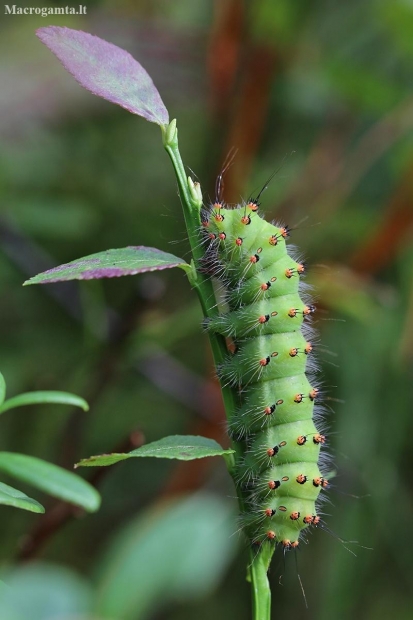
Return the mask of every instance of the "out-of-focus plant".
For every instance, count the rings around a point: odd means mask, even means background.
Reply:
[[[93,584],[75,572],[57,565],[37,563],[11,569],[2,576],[7,585],[0,583],[0,620],[53,620],[60,619],[104,620],[143,620],[154,610],[182,599],[195,600],[203,597],[219,582],[236,548],[236,542],[231,534],[233,529],[233,514],[227,502],[211,494],[200,493],[187,497],[183,497],[147,510],[116,533],[102,557],[96,559],[95,579]]]
[[[52,496],[80,507],[89,512],[95,512],[100,507],[100,495],[93,486],[73,473],[55,465],[29,455],[10,452],[0,451],[0,471],[27,484],[31,485]],[[79,407],[85,411],[89,408],[87,403],[84,399],[69,393],[58,391],[38,391],[25,393],[6,399],[6,383],[2,374],[0,372],[0,414],[15,408],[29,405],[62,404]],[[0,481],[0,504],[6,505],[37,513],[45,513],[45,508],[36,500],[31,498],[21,491]]]

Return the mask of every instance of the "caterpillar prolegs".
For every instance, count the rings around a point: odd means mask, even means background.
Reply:
[[[314,365],[311,361],[313,346],[313,332],[305,320],[316,309],[309,301],[299,277],[306,271],[304,264],[295,260],[287,251],[286,240],[290,232],[288,228],[267,222],[258,214],[258,200],[252,200],[245,204],[230,209],[217,202],[204,212],[202,221],[206,243],[206,265],[225,284],[228,312],[206,320],[206,329],[233,339],[234,351],[218,369],[219,379],[236,391],[240,407],[229,424],[229,431],[235,440],[243,442],[244,456],[237,465],[236,480],[246,498],[245,512],[241,516],[242,525],[251,543],[260,544],[267,540],[274,544],[281,543],[285,549],[297,547],[302,530],[321,522],[316,510],[316,499],[328,483],[320,468],[320,450],[326,439],[314,423],[314,407],[319,391],[313,381]]]

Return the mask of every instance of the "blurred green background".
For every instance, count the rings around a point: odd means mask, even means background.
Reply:
[[[151,74],[172,117],[178,119],[182,156],[202,184],[205,197],[213,197],[215,178],[229,149],[239,149],[225,182],[225,200],[235,202],[261,186],[274,169],[282,166],[261,200],[267,216],[291,225],[293,238],[309,265],[308,280],[314,285],[317,305],[316,326],[320,334],[319,359],[328,396],[325,405],[337,474],[326,510],[333,535],[318,530],[297,556],[276,557],[271,569],[275,619],[411,618],[413,566],[411,558],[413,327],[413,3],[409,0],[293,0],[121,0],[117,2],[83,0],[89,12],[85,18],[4,15],[0,16],[0,330],[1,369],[8,383],[8,395],[35,389],[70,390],[88,399],[92,410],[87,414],[51,406],[10,412],[2,420],[0,449],[32,454],[67,467],[90,454],[126,450],[168,434],[204,434],[226,443],[224,416],[197,301],[182,273],[168,272],[106,281],[21,288],[22,281],[42,270],[103,249],[145,244],[187,257],[188,249],[175,181],[157,127],[83,91],[35,37],[35,28],[52,24],[89,31],[130,51]],[[249,585],[244,581],[247,552],[236,532],[234,491],[220,458],[181,464],[166,461],[134,459],[110,468],[79,473],[95,483],[104,498],[100,512],[87,518],[65,505],[42,497],[47,515],[24,514],[5,507],[0,510],[0,547],[4,578],[19,594],[0,614],[2,620],[95,618],[166,620],[250,618]],[[302,576],[309,606],[306,611],[296,572]],[[18,6],[59,6],[63,3],[29,1]],[[357,557],[348,552],[335,536],[361,543],[349,545]],[[6,575],[12,565],[19,567],[11,578]],[[24,599],[29,607],[15,611]]]

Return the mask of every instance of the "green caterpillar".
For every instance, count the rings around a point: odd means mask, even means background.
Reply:
[[[233,339],[235,351],[217,371],[221,382],[231,385],[239,401],[239,409],[229,424],[229,432],[235,440],[243,443],[244,456],[237,465],[237,482],[247,500],[241,523],[251,543],[260,545],[265,541],[282,544],[285,549],[297,548],[302,531],[312,525],[318,525],[321,519],[316,510],[316,500],[329,483],[321,471],[320,450],[326,439],[313,421],[315,401],[319,396],[319,388],[314,385],[314,366],[311,362],[314,332],[304,321],[316,308],[309,302],[300,277],[305,271],[304,264],[293,259],[287,251],[286,240],[290,232],[288,227],[275,225],[262,219],[258,213],[258,197],[234,208],[224,207],[220,198],[201,215],[206,246],[205,265],[225,284],[228,312],[206,320],[206,329]]]

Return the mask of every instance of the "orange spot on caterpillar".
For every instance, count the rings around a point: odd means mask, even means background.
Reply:
[[[270,508],[266,508],[264,512],[267,517],[273,517],[276,512],[276,510]]]
[[[276,533],[273,531],[268,531],[266,535],[269,540],[274,540],[276,537]]]
[[[298,310],[294,308],[291,308],[288,312],[288,316],[292,318],[296,317],[297,315]]]
[[[266,358],[262,358],[259,362],[260,365],[264,367],[265,366],[267,366],[270,362],[270,358],[268,355]]]
[[[209,238],[213,240],[216,239],[216,235],[213,233],[209,233]]]
[[[304,445],[306,443],[307,439],[307,437],[303,435],[302,435],[297,438],[297,444],[300,445]]]
[[[311,401],[314,401],[317,397],[319,393],[319,389],[317,388],[312,388],[310,392],[309,393],[309,397]]]
[[[278,241],[278,239],[276,235],[272,235],[269,239],[269,243],[274,246],[277,245]]]
[[[295,347],[291,349],[290,348],[289,355],[292,357],[294,357],[298,355],[298,348],[295,348]]]
[[[291,545],[290,543],[291,548],[297,548],[299,545],[299,541],[293,541],[295,542],[291,542]]]
[[[241,219],[241,223],[245,225],[247,225],[251,224],[251,218],[248,214],[248,216],[243,216]]]
[[[280,228],[280,233],[284,239],[288,238],[290,234],[290,230],[288,226],[288,225],[285,226]]]
[[[224,220],[224,216],[219,213],[215,213],[217,214],[214,214],[214,217],[215,221],[219,222],[223,222]]]
[[[314,313],[316,309],[314,305],[305,305],[303,311],[303,315],[308,315]]]
[[[307,481],[307,477],[303,474],[299,474],[296,478],[296,480],[299,484],[303,484]]]
[[[273,481],[269,481],[268,484],[269,489],[274,490],[278,488],[279,488],[280,484],[281,484],[280,481],[276,480],[271,480]]]
[[[262,315],[258,318],[258,322],[261,324],[263,324],[269,321],[270,317],[270,315]]]
[[[313,348],[312,344],[309,342],[307,342],[304,349],[305,354],[310,354],[312,352]]]
[[[301,403],[303,401],[304,395],[300,393],[294,396],[294,402],[299,403]]]
[[[327,488],[329,484],[328,480],[327,480],[323,478],[322,480],[322,484],[321,482],[323,488]]]
[[[215,202],[212,206],[212,208],[216,210],[217,211],[218,211],[223,208],[223,207],[222,203],[218,202]]]
[[[291,546],[291,541],[287,539],[286,539],[282,541],[282,543],[285,549],[289,549]]]
[[[274,403],[273,405],[265,407],[264,412],[265,415],[271,415],[275,410],[276,405]]]
[[[258,204],[252,201],[251,201],[246,205],[251,211],[256,212],[258,209]]]
[[[235,244],[238,246],[241,246],[243,242],[243,239],[239,237],[235,240]]]
[[[314,525],[318,525],[320,523],[321,519],[321,516],[320,518],[317,514],[317,516],[313,516],[312,520],[312,524]]]
[[[324,444],[326,439],[326,437],[325,436],[318,433],[316,433],[313,437],[313,442],[316,444],[320,444],[320,443]]]
[[[318,487],[322,484],[322,480],[324,480],[320,477],[315,477],[313,480],[313,486]]]
[[[298,511],[293,511],[290,516],[290,519],[293,520],[298,520],[300,516],[300,512]]]
[[[290,279],[293,275],[293,273],[294,273],[292,268],[287,268],[285,271],[285,276]]]
[[[313,520],[313,516],[311,515],[307,515],[303,518],[303,522],[306,524],[311,524]]]
[[[272,283],[269,282],[261,284],[260,288],[264,291],[268,290],[268,288],[272,285],[270,284]]]
[[[278,446],[274,446],[274,447],[267,450],[267,454],[269,457],[273,457],[274,456],[278,453],[279,449],[279,447]]]
[[[209,226],[209,220],[203,220],[202,222],[202,226],[205,228]]]
[[[219,234],[219,237],[221,240],[225,240],[226,238],[226,234],[227,233],[223,232]]]
[[[253,254],[255,255],[250,256],[249,261],[253,264],[257,263],[259,261],[259,257],[258,254]]]
[[[303,263],[301,263],[297,265],[297,271],[300,275],[301,274],[305,272],[305,264]]]

